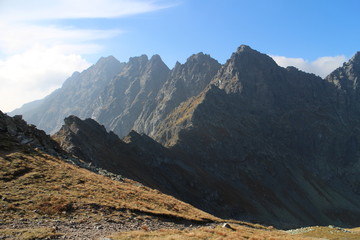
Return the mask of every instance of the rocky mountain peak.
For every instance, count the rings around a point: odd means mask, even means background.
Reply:
[[[160,56],[161,55],[156,54],[152,56],[149,61],[158,62],[156,61],[161,61],[162,63],[162,60]]]
[[[241,45],[237,50],[237,51],[233,53],[231,57],[219,71],[213,80],[212,83],[219,87],[219,88],[224,89],[228,92],[242,92],[247,85],[253,87],[260,82],[263,82],[270,77],[268,77],[278,66],[272,58],[265,54],[259,52],[250,48],[250,47],[245,45]]]
[[[134,143],[139,145],[143,145],[145,143],[146,146],[146,143],[157,144],[154,140],[145,134],[140,134],[134,130],[131,130],[128,135],[123,138],[123,142],[124,141],[127,143]]]
[[[143,54],[143,55],[135,57],[133,57],[129,58],[128,64],[131,65],[145,65],[149,60],[147,55]]]
[[[95,120],[88,118],[84,120],[72,115],[64,119],[64,124],[59,131],[52,136],[60,145],[66,152],[73,154],[77,156],[86,161],[91,162],[98,166],[101,164],[97,161],[99,157],[94,155],[94,149],[102,143],[106,142],[111,145],[120,143],[121,145],[121,140],[112,132],[107,132],[104,126],[99,124]],[[108,151],[105,145],[104,151]]]
[[[64,119],[65,124],[69,126],[73,124],[74,123],[79,122],[80,120],[77,116],[71,115],[67,117]]]
[[[118,78],[121,79],[125,77],[126,78],[132,78],[132,77],[141,75],[145,69],[149,62],[148,56],[144,54],[144,55],[129,58],[129,60],[124,67],[123,70],[119,73]]]
[[[221,65],[219,64],[217,60],[213,59],[210,55],[199,52],[201,53],[194,54],[190,56],[184,64],[179,64],[181,63],[177,62],[172,72],[172,76],[178,76],[178,78],[181,74],[183,79],[193,79],[197,78],[196,75],[200,75],[207,74],[209,71],[209,75],[214,75]],[[189,75],[186,78],[185,75]]]
[[[160,56],[156,54],[157,55],[153,55],[147,63],[147,68],[146,66],[147,71],[158,71],[158,70],[162,71],[166,71],[167,72],[171,70],[167,67],[167,66],[162,60]]]
[[[156,129],[160,121],[164,120],[170,112],[188,98],[198,95],[210,82],[213,77],[221,66],[216,60],[207,55],[202,53],[191,55],[184,64],[177,62],[175,66],[171,71],[166,68],[160,69],[156,72],[161,73],[168,73],[164,82],[159,89],[153,103],[149,104],[148,105],[142,115],[137,121],[134,126],[134,129],[139,132],[143,132],[154,138],[154,134],[158,131]],[[162,79],[157,77],[153,79]]]
[[[202,53],[204,52],[199,52],[199,53],[191,55],[187,60],[187,62],[196,62],[196,61],[198,62],[205,61],[213,58],[209,57],[211,56],[207,54]]]
[[[107,57],[102,57],[97,61],[95,65],[100,65],[115,63],[119,63],[119,62],[116,58],[111,55]]]
[[[240,45],[242,46],[238,47],[237,51],[233,53],[231,57],[228,61],[230,63],[234,63],[236,67],[244,67],[261,64],[262,65],[267,64],[272,66],[277,65],[273,59],[267,55],[259,52],[260,51],[255,50],[250,47],[246,45]]]
[[[62,130],[67,129],[68,129],[74,133],[78,133],[79,130],[84,130],[89,132],[96,133],[103,135],[104,135],[108,134],[105,127],[101,125],[94,120],[90,118],[88,118],[84,120],[82,120],[76,116],[72,115],[69,115],[71,116],[65,118],[64,121],[65,124],[62,126]]]
[[[360,51],[359,51],[351,58],[351,62],[353,63],[360,64]]]
[[[350,70],[360,70],[360,51],[356,53],[351,59],[344,63],[342,67],[339,68],[342,69],[340,68],[345,69],[346,69],[349,74],[350,72]]]
[[[241,44],[243,45],[241,45],[238,47],[236,52],[239,53],[243,52],[247,52],[256,51],[254,50],[250,47],[247,45]]]
[[[344,63],[342,67],[340,67],[334,71],[328,76],[325,79],[330,82],[331,82],[338,88],[348,92],[351,95],[359,89],[359,84],[360,78],[359,80],[360,72],[360,52],[357,52],[349,61]]]

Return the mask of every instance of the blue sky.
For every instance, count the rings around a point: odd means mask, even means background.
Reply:
[[[183,64],[192,53],[206,52],[223,64],[240,44],[246,44],[259,51],[271,55],[280,66],[293,65],[305,71],[324,76],[347,60],[360,50],[360,39],[359,16],[360,2],[353,0],[300,0],[138,0],[0,0],[0,111],[9,111],[27,102],[44,97],[62,84],[65,79],[74,71],[81,71],[93,64],[102,56],[112,55],[121,61],[127,61],[129,57],[145,54],[150,55],[159,54],[171,69],[177,60]]]

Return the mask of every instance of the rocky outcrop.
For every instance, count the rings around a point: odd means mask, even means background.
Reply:
[[[27,146],[33,148],[37,148],[42,151],[49,153],[49,154],[58,156],[60,154],[64,153],[60,146],[53,140],[43,131],[37,129],[34,125],[28,124],[23,120],[21,115],[17,115],[13,117],[8,116],[0,111],[0,147],[2,150],[9,151],[19,146]]]

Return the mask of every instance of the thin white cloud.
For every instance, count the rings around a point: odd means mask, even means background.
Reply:
[[[21,54],[14,55],[3,60],[0,60],[0,78],[2,87],[0,89],[0,110],[5,112],[13,110],[15,108],[20,107],[23,103],[44,97],[61,85],[63,81],[75,71],[80,71],[87,68],[91,65],[79,55],[70,54],[68,55],[64,55],[60,48],[55,47],[51,48],[37,46]]]
[[[42,26],[31,24],[10,24],[0,23],[0,31],[3,35],[0,39],[0,51],[9,54],[25,50],[39,44],[52,47],[52,46],[65,45],[75,45],[79,47],[81,45],[89,46],[89,41],[90,42],[97,40],[105,39],[113,37],[121,33],[121,31],[116,29],[107,30],[87,29],[77,29],[73,27]],[[92,53],[97,47],[86,53]],[[91,45],[96,46],[93,43]]]
[[[330,57],[332,56],[321,57],[313,61],[308,61],[302,58],[289,58],[282,56],[271,56],[278,65],[283,67],[292,66],[293,66],[301,70],[306,72],[313,73],[323,78],[327,76],[329,74],[334,70],[342,65],[347,59],[345,56],[338,56]]]
[[[0,92],[0,110],[9,111],[27,102],[44,97],[52,91],[60,86],[63,81],[75,71],[80,71],[91,65],[80,55],[98,53],[106,46],[101,45],[101,40],[113,38],[122,33],[121,29],[92,29],[66,25],[60,25],[62,21],[53,21],[56,20],[93,18],[116,18],[149,12],[171,7],[156,0],[34,0],[0,0],[0,81],[1,85]]]
[[[30,0],[26,1],[22,0],[0,0],[0,14],[3,19],[13,21],[45,20],[52,19],[66,19],[89,18],[110,18],[121,17],[148,12],[150,12],[170,7],[175,5],[164,4],[160,4],[160,1],[150,0],[69,0]]]

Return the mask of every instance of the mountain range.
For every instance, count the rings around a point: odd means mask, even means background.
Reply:
[[[223,65],[208,55],[201,53],[190,56],[184,64],[177,63],[173,69],[169,69],[158,55],[134,57],[122,64],[113,57],[101,58],[97,63],[81,73],[75,73],[65,81],[62,87],[43,99],[26,105],[14,111],[11,115],[22,114],[24,119],[51,134],[64,150],[96,166],[125,176],[178,198],[219,217],[251,221],[274,225],[282,228],[310,225],[323,225],[358,226],[360,217],[360,123],[359,119],[360,95],[357,82],[360,77],[360,52],[342,66],[323,79],[313,74],[303,72],[293,67],[283,68],[277,65],[272,58],[242,44]]]

